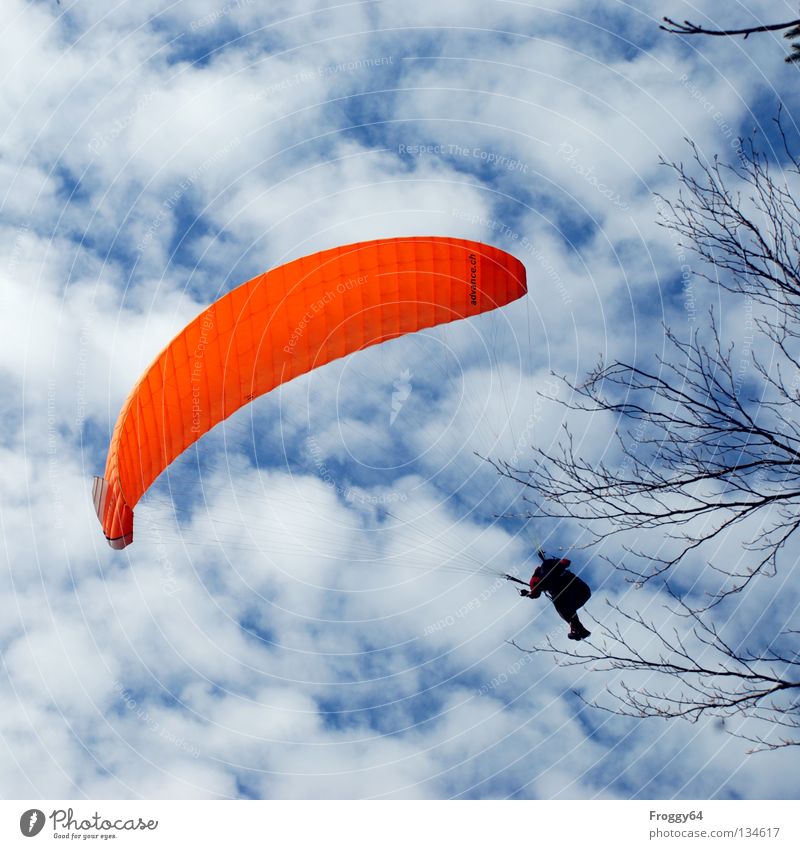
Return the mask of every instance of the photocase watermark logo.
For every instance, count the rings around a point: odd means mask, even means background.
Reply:
[[[32,837],[38,835],[42,830],[45,824],[46,818],[44,813],[38,809],[29,809],[22,814],[20,818],[20,829],[22,834],[27,837]]]
[[[630,205],[623,201],[619,194],[598,179],[594,173],[595,165],[587,166],[578,161],[581,150],[566,142],[562,142],[558,148],[557,153],[569,166],[574,171],[582,177],[604,197],[611,201],[614,205],[624,210],[630,209]]]
[[[51,820],[53,837],[64,839],[115,839],[118,832],[143,831],[155,831],[158,827],[160,821],[152,819],[145,820],[141,817],[134,817],[110,819],[103,816],[97,811],[88,817],[81,819],[76,818],[72,807],[65,809],[55,809],[48,815],[38,809],[31,809],[23,813],[20,819],[20,829],[23,836],[32,837],[38,835],[44,827],[47,820]]]
[[[412,375],[409,369],[405,369],[393,383],[394,390],[392,394],[390,420],[390,426],[393,425],[405,402],[411,394],[412,388],[410,381]]]

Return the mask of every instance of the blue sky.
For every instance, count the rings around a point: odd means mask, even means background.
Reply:
[[[5,249],[0,265],[1,521],[0,624],[0,794],[6,797],[148,798],[793,798],[800,788],[787,753],[753,757],[717,724],[641,723],[587,710],[573,693],[592,698],[615,676],[554,666],[549,656],[522,654],[508,643],[566,638],[551,607],[525,603],[481,566],[524,574],[536,542],[565,547],[580,537],[568,524],[498,520],[497,514],[525,511],[520,491],[497,476],[475,453],[527,462],[531,445],[554,446],[564,419],[565,387],[551,383],[550,370],[578,378],[602,356],[647,362],[663,350],[661,320],[686,333],[716,295],[697,283],[691,316],[681,287],[681,258],[657,219],[654,191],[670,196],[676,187],[657,159],[689,159],[685,136],[706,156],[734,157],[733,136],[757,128],[766,140],[779,102],[790,116],[796,100],[796,69],[784,65],[781,37],[687,41],[658,32],[660,15],[710,21],[719,4],[647,3],[506,2],[236,3],[196,0],[176,4],[7,1],[0,12],[0,231]],[[137,510],[136,542],[122,553],[107,548],[90,504],[91,478],[102,471],[115,416],[138,375],[177,331],[220,294],[269,267],[328,247],[377,237],[424,234],[475,238],[509,250],[527,265],[530,297],[495,314],[402,339],[329,365],[254,403],[180,459]],[[634,590],[597,558],[579,553],[574,563],[596,590],[588,609],[598,621],[611,615],[603,600],[629,602],[670,628],[657,587]],[[597,417],[569,422],[587,455],[618,462],[613,422]],[[730,3],[731,24],[795,17],[791,3]],[[793,616],[798,596],[784,584],[759,590],[761,607]],[[745,318],[735,304],[722,303],[726,334],[741,343]],[[732,534],[713,553],[724,560],[741,556],[740,541]],[[708,580],[700,559],[687,586]]]

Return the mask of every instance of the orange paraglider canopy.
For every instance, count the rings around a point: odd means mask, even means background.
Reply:
[[[133,509],[147,488],[172,461],[210,429],[251,400],[300,375],[350,353],[428,327],[474,316],[510,303],[526,293],[525,268],[517,259],[495,247],[472,241],[442,237],[407,237],[370,241],[326,250],[288,263],[256,277],[224,295],[189,323],[148,367],[122,407],[113,432],[103,478],[95,478],[94,503],[105,534],[112,548],[125,548],[133,539]]]

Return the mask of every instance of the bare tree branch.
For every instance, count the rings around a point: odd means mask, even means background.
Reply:
[[[631,581],[649,581],[738,526],[747,534],[745,548],[752,556],[745,569],[720,568],[731,580],[710,602],[741,592],[756,575],[775,575],[787,544],[800,529],[800,208],[787,177],[800,184],[800,161],[790,157],[781,180],[775,179],[765,158],[749,143],[742,145],[740,164],[705,163],[691,144],[697,177],[681,163],[665,163],[676,174],[681,188],[675,201],[663,200],[661,224],[679,235],[682,247],[694,251],[704,263],[697,275],[742,299],[752,318],[751,336],[766,341],[776,354],[766,363],[760,361],[753,343],[741,355],[733,344],[725,344],[714,313],[709,312],[707,326],[681,338],[670,327],[664,327],[668,356],[654,358],[653,366],[617,361],[607,365],[602,361],[578,384],[561,377],[571,391],[571,400],[558,402],[573,412],[610,414],[615,419],[619,461],[594,461],[579,454],[568,427],[554,450],[533,447],[534,461],[527,469],[500,459],[490,459],[498,472],[531,491],[527,499],[536,505],[534,515],[581,520],[593,543],[634,531],[661,530],[672,548],[664,555],[626,547],[632,560],[622,566]],[[730,185],[745,186],[748,199]]]
[[[696,611],[667,590],[671,603],[670,612],[692,624],[687,632],[674,628],[667,632],[639,614],[626,612],[620,605],[608,603],[617,620],[611,625],[602,625],[595,620],[594,638],[566,648],[554,645],[549,637],[540,645],[530,648],[511,643],[522,652],[553,654],[557,666],[582,666],[595,671],[629,673],[605,689],[604,697],[588,701],[578,694],[588,705],[621,716],[641,718],[681,718],[694,723],[706,716],[750,721],[747,731],[726,725],[728,733],[753,743],[752,752],[800,745],[800,658],[795,652],[788,658],[771,650],[757,655],[730,646],[706,615]],[[647,653],[637,650],[633,645],[648,645]],[[755,734],[750,726],[764,728],[763,732]],[[785,639],[792,633],[786,630],[778,637]],[[660,685],[649,684],[655,675]]]
[[[530,464],[487,458],[499,474],[519,484],[531,518],[545,517],[577,519],[589,536],[585,549],[619,537],[625,558],[611,564],[637,585],[664,583],[670,613],[667,627],[613,604],[609,624],[596,628],[592,640],[565,649],[549,641],[529,651],[552,653],[559,665],[626,673],[596,706],[622,716],[698,719],[709,714],[724,719],[728,731],[752,743],[754,752],[800,745],[800,629],[778,625],[770,635],[757,580],[796,568],[796,546],[789,550],[800,534],[800,183],[800,160],[792,152],[778,115],[777,123],[786,159],[779,169],[749,141],[740,142],[735,164],[704,160],[690,141],[693,165],[663,162],[676,176],[680,188],[674,200],[661,198],[662,226],[677,234],[681,249],[695,253],[702,263],[692,274],[729,294],[726,305],[742,308],[749,334],[742,350],[728,341],[713,309],[699,328],[692,321],[685,336],[664,325],[665,353],[648,362],[600,361],[579,383],[560,377],[572,392],[561,403],[572,421],[581,414],[606,416],[615,427],[616,451],[598,459],[584,455],[566,423],[554,448],[533,447]],[[679,598],[665,580],[681,574],[690,555],[708,560],[704,576],[719,575],[719,586]],[[753,649],[730,638],[732,619],[723,616],[735,600],[737,620],[754,610],[763,649]],[[742,549],[741,566],[717,560],[716,550],[734,532]]]
[[[788,39],[800,37],[800,18],[783,23],[754,26],[736,29],[710,29],[694,24],[686,19],[681,23],[664,16],[663,20],[666,25],[662,24],[658,27],[668,33],[684,35],[698,35],[731,37],[742,36],[746,40],[752,33],[769,32],[785,30],[784,37]],[[800,43],[792,43],[792,53],[785,58],[786,63],[794,63],[800,61]]]
[[[667,32],[686,35],[734,36],[743,35],[745,39],[750,35],[758,32],[779,31],[800,25],[800,19],[793,20],[785,23],[766,25],[736,29],[716,30],[704,28],[693,24],[685,19],[681,24],[667,16],[662,19],[668,26],[660,25],[659,28]]]

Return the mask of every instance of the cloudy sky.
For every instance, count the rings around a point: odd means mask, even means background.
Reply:
[[[577,378],[602,355],[646,361],[662,349],[661,320],[685,331],[715,295],[698,285],[689,310],[681,284],[681,256],[657,220],[655,193],[675,194],[673,177],[658,161],[688,159],[687,137],[707,156],[735,157],[735,136],[757,130],[768,140],[778,106],[797,108],[797,69],[784,64],[781,35],[690,41],[658,31],[661,15],[710,23],[720,3],[487,0],[340,2],[177,1],[5,0],[0,7],[0,416],[0,558],[0,795],[19,798],[797,798],[800,780],[786,752],[752,756],[717,723],[668,724],[620,719],[582,705],[609,685],[609,674],[555,666],[550,656],[522,653],[508,643],[565,642],[564,627],[548,604],[523,601],[494,571],[528,575],[533,546],[568,547],[579,539],[573,526],[496,517],[525,511],[520,492],[475,454],[525,462],[532,445],[551,446],[564,420],[565,387],[550,380],[551,369]],[[183,456],[137,508],[137,541],[121,553],[108,549],[91,506],[91,476],[101,474],[115,417],[138,375],[179,329],[222,293],[272,266],[331,246],[380,237],[430,234],[478,239],[508,250],[527,265],[530,296],[490,316],[402,339],[332,364],[253,403]],[[573,562],[596,590],[588,610],[599,623],[611,615],[603,600],[623,601],[664,620],[658,587],[634,589],[596,557],[581,552]],[[726,25],[795,18],[795,3],[726,3]],[[569,421],[588,456],[614,457],[613,421]],[[730,306],[725,333],[735,339],[744,319]],[[719,542],[718,557],[738,556],[732,539]]]

